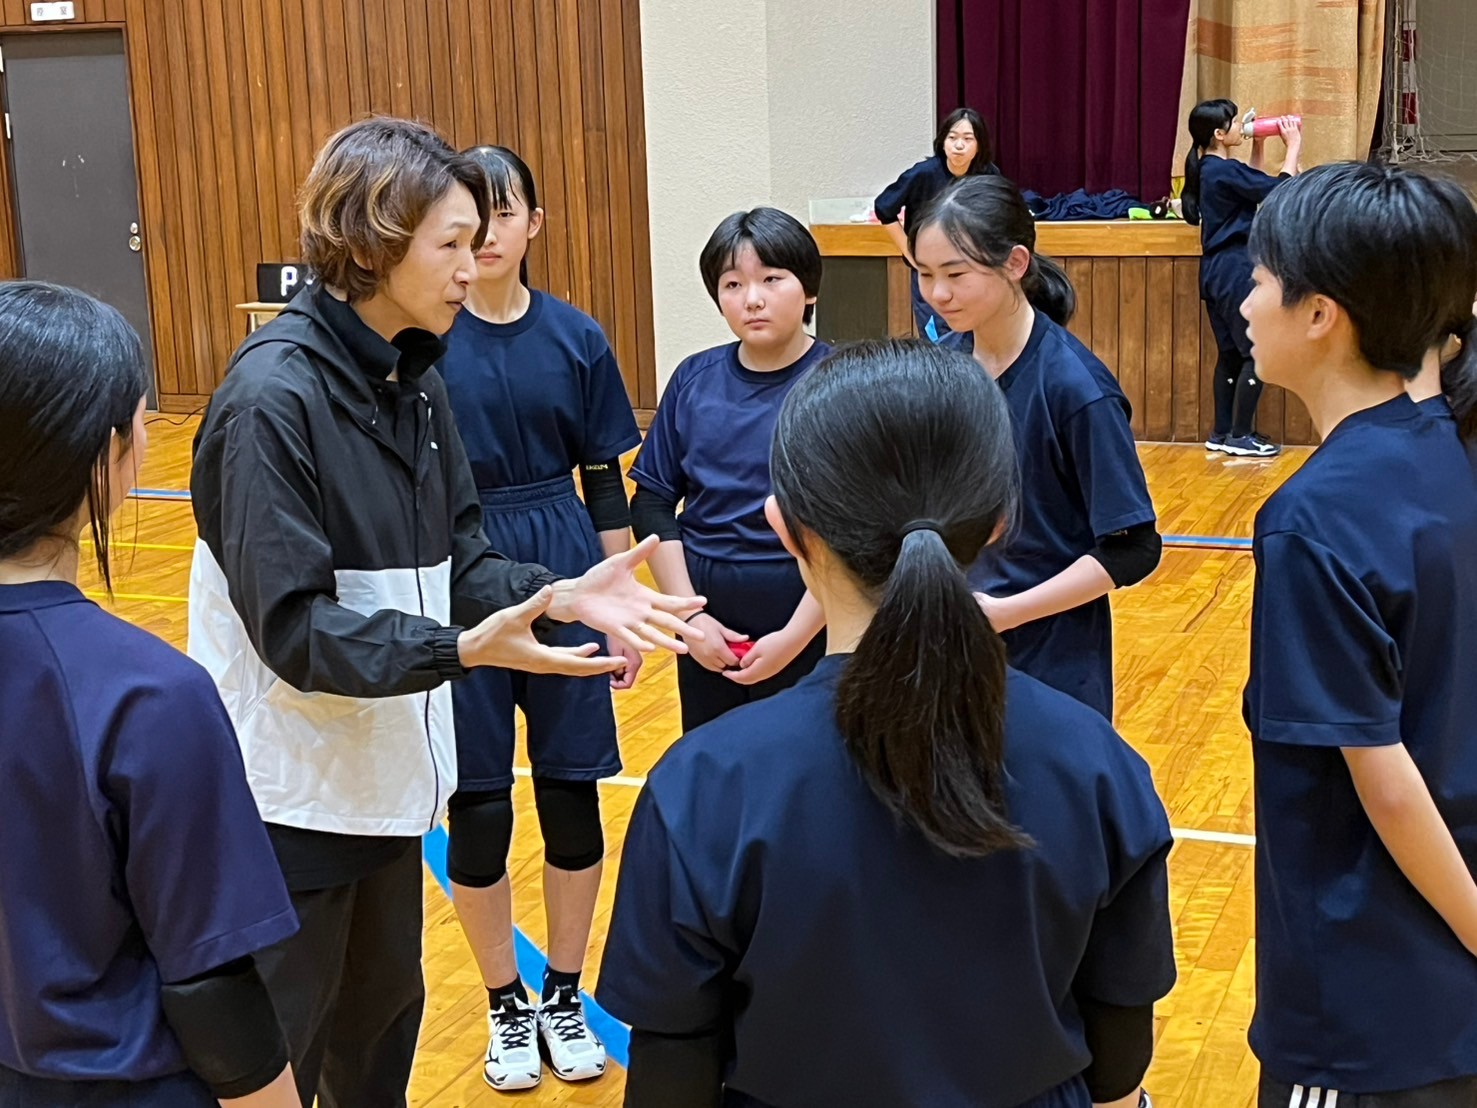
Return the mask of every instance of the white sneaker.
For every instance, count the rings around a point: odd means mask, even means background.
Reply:
[[[539,1084],[542,1076],[542,1065],[537,1043],[539,1016],[535,1008],[521,998],[516,998],[511,1004],[489,1012],[489,1041],[484,1067],[484,1080],[495,1090],[504,1091],[528,1089]]]
[[[548,1054],[551,1068],[559,1078],[568,1081],[589,1080],[603,1075],[606,1062],[606,1052],[602,1041],[588,1026],[581,998],[576,988],[564,986],[559,988],[552,999],[540,1004],[537,1011],[538,1029]]]

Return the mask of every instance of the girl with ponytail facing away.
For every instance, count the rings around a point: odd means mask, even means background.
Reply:
[[[1477,1101],[1477,762],[1471,723],[1477,712],[1477,487],[1467,453],[1477,431],[1477,353],[1472,348],[1470,306],[1477,289],[1477,213],[1458,184],[1388,167],[1351,163],[1318,167],[1277,190],[1258,213],[1250,240],[1256,282],[1243,307],[1261,375],[1303,399],[1323,443],[1258,511],[1253,542],[1256,571],[1245,717],[1252,739],[1256,794],[1257,1005],[1249,1040],[1262,1065],[1261,1106],[1296,1103],[1296,1088],[1322,1103],[1377,1108],[1463,1108]],[[1446,400],[1425,411],[1405,391],[1427,357],[1455,332],[1462,346],[1440,369]]]
[[[1262,388],[1253,363],[1245,322],[1238,309],[1251,287],[1251,265],[1246,246],[1257,207],[1282,180],[1298,173],[1302,125],[1284,118],[1280,130],[1287,152],[1281,175],[1273,177],[1263,171],[1264,139],[1253,138],[1249,165],[1237,161],[1233,151],[1244,142],[1237,104],[1227,99],[1201,101],[1192,111],[1188,123],[1192,144],[1186,160],[1181,213],[1189,224],[1201,226],[1200,290],[1217,344],[1218,357],[1213,380],[1215,424],[1206,449],[1238,456],[1274,457],[1281,448],[1253,432],[1253,423]]]
[[[1064,328],[1075,307],[1075,293],[1059,265],[1035,253],[1035,223],[1018,189],[1004,178],[974,178],[954,185],[916,219],[909,232],[924,294],[956,331],[967,331],[977,368],[999,385],[1011,416],[1020,470],[1021,496],[1017,520],[1001,543],[982,552],[970,571],[970,582],[995,628],[1003,633],[1011,664],[1079,699],[1112,720],[1113,688],[1110,590],[1140,582],[1157,566],[1161,546],[1152,503],[1130,429],[1128,401],[1104,364]]]
[[[918,342],[863,344],[836,352],[794,387],[779,417],[771,454],[772,493],[765,510],[827,619],[826,657],[794,688],[734,710],[683,737],[653,770],[630,822],[598,999],[633,1028],[627,1106],[928,1105],[932,1108],[1074,1108],[1138,1105],[1152,1046],[1152,1006],[1175,980],[1165,872],[1170,833],[1146,766],[1099,715],[1006,664],[1006,648],[972,597],[966,571],[1007,526],[1017,494],[1010,412],[999,389],[964,355]],[[915,989],[932,998],[911,1016],[902,994]]]

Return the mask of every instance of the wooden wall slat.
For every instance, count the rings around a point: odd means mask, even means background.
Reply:
[[[1091,345],[1094,314],[1094,301],[1092,279],[1093,260],[1089,258],[1066,258],[1059,259],[1077,295],[1077,309],[1068,325],[1068,329],[1084,344]]]
[[[646,169],[645,107],[640,30],[640,0],[622,0],[622,26],[616,41],[624,55],[625,118],[631,155],[626,176],[630,197],[629,215],[632,222],[632,238],[628,256],[634,269],[634,310],[624,317],[635,332],[636,364],[641,367],[654,364],[655,357],[648,196]],[[642,370],[640,408],[655,408],[657,402],[656,379]]]
[[[1214,430],[1215,414],[1214,391],[1214,376],[1218,355],[1214,334],[1207,314],[1202,310],[1201,319],[1200,348],[1201,352],[1200,369],[1199,438],[1208,439]]]
[[[647,408],[656,404],[638,0],[253,0],[81,0],[76,22],[57,27],[55,34],[108,22],[124,26],[134,124],[140,213],[161,408],[188,412],[209,396],[246,328],[235,305],[255,298],[255,265],[298,258],[297,192],[325,136],[354,119],[372,113],[421,117],[460,147],[479,141],[511,145],[534,167],[550,223],[529,255],[534,282],[595,315],[615,347],[633,401]],[[0,160],[0,275],[20,272],[6,159]],[[0,29],[30,27],[27,0],[0,0]]]
[[[1264,393],[1259,403],[1254,428],[1276,442],[1287,442],[1286,417],[1287,395],[1281,387],[1263,385]]]
[[[366,50],[367,18],[364,5],[357,0],[336,0],[341,6],[345,53],[348,73],[348,120],[358,119],[369,113],[371,101]],[[328,41],[334,41],[330,33]]]
[[[1172,426],[1173,441],[1192,441],[1198,436],[1199,420],[1200,358],[1200,338],[1203,307],[1199,295],[1198,259],[1177,258],[1173,261],[1174,281],[1173,415]]]
[[[1319,441],[1307,409],[1301,400],[1294,396],[1285,393],[1283,441],[1301,443],[1315,443]],[[1269,391],[1284,391],[1275,386],[1269,386]]]
[[[1090,347],[1116,378],[1119,374],[1120,299],[1120,258],[1096,258],[1091,261],[1093,310]]]
[[[477,125],[477,98],[473,75],[479,75],[473,66],[470,15],[471,0],[447,0],[449,48],[451,63],[451,91],[454,120],[452,127],[452,141],[459,150],[481,141]],[[484,73],[480,77],[485,81],[488,75]]]
[[[434,106],[432,94],[427,5],[438,0],[405,0],[404,7],[406,19],[407,44],[406,48],[409,66],[412,118],[425,121],[434,118]]]
[[[599,318],[613,318],[615,314],[614,281],[610,193],[604,176],[598,169],[608,164],[607,104],[605,99],[599,6],[587,3],[576,4],[579,16],[579,57],[581,68],[581,116],[583,124],[587,166],[598,167],[596,172],[587,172],[584,229],[590,259],[591,299],[594,314]],[[631,400],[636,401],[638,392],[634,364],[619,363]]]
[[[1119,281],[1120,294],[1118,380],[1132,408],[1131,425],[1135,437],[1143,437],[1145,420],[1146,298],[1146,264],[1144,258],[1125,258],[1120,261]]]
[[[431,85],[431,107],[426,119],[439,121],[443,131],[457,147],[462,148],[455,138],[454,70],[449,38],[447,0],[426,0],[428,59],[441,59],[440,64],[426,65]]]
[[[561,115],[558,63],[558,21],[554,0],[537,0],[533,8],[536,48],[535,54],[539,116],[539,141],[542,155],[538,178],[541,194],[546,197],[545,208],[551,214],[544,226],[545,288],[556,296],[567,299],[572,296],[569,238],[569,206],[566,199],[566,146],[572,137],[564,133]]]
[[[1174,319],[1174,282],[1173,259],[1151,258],[1146,261],[1146,336],[1144,437],[1151,441],[1168,441],[1172,433]]]
[[[607,143],[612,165],[612,185],[610,197],[610,221],[617,325],[615,333],[608,336],[613,345],[619,363],[623,368],[638,364],[639,335],[634,321],[637,317],[636,282],[636,254],[649,258],[649,244],[638,239],[633,216],[633,196],[637,167],[633,162],[629,122],[626,110],[626,63],[620,37],[627,32],[623,10],[615,2],[599,3],[602,27],[602,66],[606,105]],[[654,380],[650,405],[643,397],[636,402],[642,407],[655,407]],[[644,160],[642,156],[640,163],[643,185],[641,189],[644,204]]]
[[[369,6],[381,8],[384,14],[385,32],[383,44],[384,52],[377,57],[371,54],[370,62],[372,66],[378,61],[389,66],[389,105],[376,110],[400,117],[414,117],[415,109],[411,78],[411,71],[425,55],[412,56],[409,38],[407,4],[418,0]]]

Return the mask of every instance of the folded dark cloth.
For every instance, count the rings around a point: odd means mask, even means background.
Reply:
[[[1070,220],[1102,220],[1126,218],[1133,207],[1147,207],[1141,201],[1122,190],[1111,190],[1102,193],[1090,194],[1082,189],[1045,198],[1029,190],[1024,192],[1025,199],[1034,216],[1039,220],[1053,221]]]

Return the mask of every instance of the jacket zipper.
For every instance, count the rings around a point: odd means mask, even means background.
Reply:
[[[420,470],[421,456],[424,448],[419,421],[417,417],[413,466],[411,471],[414,531],[413,550],[418,601],[422,618],[426,617],[419,552],[420,500]],[[432,691],[428,690],[425,694],[423,721],[428,753],[432,765],[434,786],[433,805],[428,821],[428,833],[436,829],[436,816],[439,811],[441,780],[431,728],[431,709]],[[425,403],[426,441],[430,441],[431,408],[427,394],[419,392],[420,399]]]

